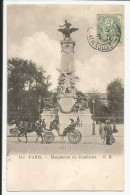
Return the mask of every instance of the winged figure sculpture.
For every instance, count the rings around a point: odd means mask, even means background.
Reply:
[[[58,27],[62,27],[62,28],[60,28],[57,30],[60,32],[65,36],[63,37],[70,37],[70,35],[71,33],[76,31],[80,29],[78,28],[71,28],[69,27],[73,24],[68,23],[66,19],[65,22],[66,23],[62,26],[61,25]],[[63,28],[63,26],[64,27],[66,28]]]

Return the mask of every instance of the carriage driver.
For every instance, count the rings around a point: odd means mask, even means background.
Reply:
[[[60,134],[59,129],[60,131],[59,126],[59,116],[57,114],[54,119],[50,122],[50,130],[51,130],[55,129],[57,132],[60,137]]]
[[[41,126],[41,124],[39,120],[38,119],[35,123],[36,130],[40,130]]]
[[[71,123],[67,126],[68,127],[64,129],[62,136],[66,136],[69,131],[72,130],[73,126],[75,126],[75,123],[73,119],[71,117],[70,119]]]

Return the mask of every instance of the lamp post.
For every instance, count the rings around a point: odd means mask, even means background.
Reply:
[[[95,130],[94,115],[94,110],[95,112],[94,108],[95,100],[93,97],[92,101],[93,105],[93,118],[92,131],[92,135],[96,135]]]
[[[40,110],[41,106],[41,104],[42,98],[40,94],[39,97],[39,102],[38,100],[39,104],[39,122],[41,118],[40,116],[40,112],[41,108]]]

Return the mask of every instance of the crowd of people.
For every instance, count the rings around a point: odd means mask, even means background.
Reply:
[[[116,128],[116,123],[114,119],[113,126],[112,128],[111,122],[110,120],[106,120],[105,123],[102,121],[100,121],[99,128],[99,136],[100,134],[102,141],[103,139],[103,143],[105,143],[106,140],[106,145],[110,145],[114,143],[115,143],[115,139],[113,135],[113,133],[117,133],[118,131]]]

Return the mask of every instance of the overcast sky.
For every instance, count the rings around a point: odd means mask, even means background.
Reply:
[[[59,26],[64,24],[64,20],[66,19],[75,27],[80,29],[72,34],[72,39],[76,41],[75,52],[75,74],[80,78],[80,82],[76,83],[77,88],[84,92],[88,92],[94,89],[98,90],[100,92],[105,92],[106,90],[107,84],[111,82],[115,78],[119,77],[123,79],[124,59],[124,55],[123,36],[121,42],[115,49],[109,52],[102,52],[95,50],[88,44],[87,37],[87,30],[91,24],[96,25],[96,14],[122,14],[122,24],[123,22],[123,7],[115,5],[110,6],[108,5],[103,6],[99,5],[96,6],[92,5],[9,5],[8,8],[8,58],[18,57],[35,61],[38,66],[42,66],[47,72],[51,77],[52,85],[50,89],[55,89],[57,85],[57,81],[59,74],[56,68],[60,68],[61,54],[60,40],[62,40],[62,34],[59,32],[57,30]]]

